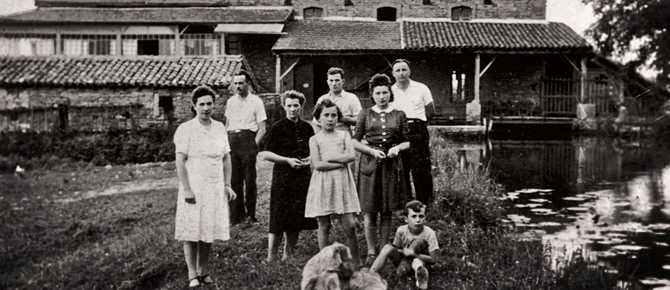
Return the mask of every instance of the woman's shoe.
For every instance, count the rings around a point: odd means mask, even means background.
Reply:
[[[200,278],[199,276],[191,279],[190,278],[189,284],[189,288],[195,288],[201,286]]]
[[[205,274],[207,275],[202,275],[198,277],[200,284],[206,285],[213,284],[214,282],[209,275],[210,274]]]

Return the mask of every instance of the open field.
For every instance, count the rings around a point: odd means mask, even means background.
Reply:
[[[0,175],[0,289],[185,289],[187,284],[187,274],[181,244],[173,239],[177,181],[173,162],[118,166],[111,168],[89,166],[49,171],[29,171],[21,180],[13,175]],[[547,268],[541,243],[537,241],[517,241],[496,221],[502,211],[496,197],[497,192],[483,170],[454,171],[450,164],[455,158],[437,141],[436,159],[436,185],[439,191],[436,202],[429,209],[429,225],[438,232],[442,257],[431,276],[430,289],[593,289],[594,282],[601,289],[613,289],[610,282],[584,263],[577,263],[568,271],[555,272]],[[266,264],[267,230],[271,165],[263,161],[258,161],[259,202],[258,224],[244,224],[232,227],[230,241],[215,243],[212,250],[211,267],[216,283],[211,289],[299,289],[302,265],[317,251],[316,231],[303,232],[295,260]],[[393,278],[391,266],[387,266],[381,275],[388,281],[390,289],[413,289],[413,282]],[[345,241],[343,232],[337,226],[331,238],[341,242]],[[366,253],[361,223],[358,229],[361,253]],[[400,219],[393,219],[397,226]]]

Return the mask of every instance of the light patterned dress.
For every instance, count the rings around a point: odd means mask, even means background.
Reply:
[[[220,122],[212,120],[211,127],[207,129],[195,118],[180,125],[174,135],[174,140],[177,153],[187,154],[186,169],[190,186],[196,198],[196,204],[189,204],[185,202],[183,186],[180,182],[177,205],[175,229],[175,239],[183,241],[201,241],[210,243],[216,240],[230,240],[229,223],[229,211],[228,200],[225,188],[222,158],[230,152],[227,134],[224,125]]]
[[[344,168],[327,171],[314,170],[310,182],[306,203],[305,217],[315,217],[333,214],[360,213],[360,206],[353,176],[348,166],[342,167]],[[334,135],[327,135],[319,133],[314,136],[318,148],[320,159],[325,160],[334,154],[341,154],[349,150],[353,151],[353,146],[346,148],[345,140],[351,138],[347,132],[341,131],[335,131]]]

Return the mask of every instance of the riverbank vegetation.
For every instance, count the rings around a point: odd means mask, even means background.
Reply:
[[[174,164],[170,162],[106,167],[99,167],[89,161],[49,170],[30,170],[21,178],[8,174],[0,175],[0,186],[3,190],[0,202],[0,288],[61,289],[184,289],[188,282],[181,244],[173,239],[177,179]],[[429,208],[428,225],[437,231],[441,249],[441,261],[432,269],[430,289],[616,289],[617,277],[576,256],[560,269],[551,269],[549,256],[540,240],[522,240],[516,237],[513,229],[501,222],[504,212],[502,201],[498,199],[502,190],[492,181],[485,165],[465,168],[459,167],[457,156],[446,139],[436,137],[432,139],[436,200]],[[211,274],[217,282],[211,289],[299,289],[301,268],[318,249],[315,231],[302,233],[295,260],[266,263],[267,231],[271,163],[258,161],[259,209],[259,223],[251,224],[246,223],[232,227],[230,241],[215,243],[211,257]],[[381,274],[389,282],[389,289],[413,289],[413,282],[395,278],[388,264]],[[332,240],[345,241],[343,231],[335,226]],[[361,224],[357,228],[361,250],[366,247]],[[400,216],[395,216],[394,227],[401,224]],[[153,186],[140,186],[149,183]]]

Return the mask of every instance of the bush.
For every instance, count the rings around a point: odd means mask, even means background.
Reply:
[[[471,224],[484,229],[498,226],[504,214],[502,203],[498,198],[502,196],[502,192],[491,178],[488,167],[477,166],[460,169],[457,153],[451,148],[453,144],[449,143],[445,138],[432,134],[431,141],[432,160],[436,167],[434,177],[435,189],[435,209],[430,210],[435,214],[449,218],[453,222],[459,225]]]
[[[64,133],[37,133],[33,132],[23,133],[0,133],[0,172],[13,172],[17,164],[28,169],[37,169],[28,167],[49,168],[56,163],[80,161],[99,166],[110,164],[125,164],[170,161],[174,161],[174,145],[172,141],[174,130],[157,128],[149,128],[135,131],[111,131],[102,133],[80,132],[72,131]]]

